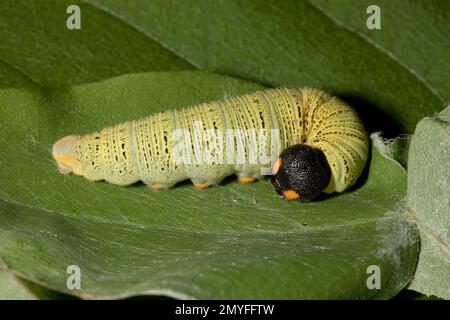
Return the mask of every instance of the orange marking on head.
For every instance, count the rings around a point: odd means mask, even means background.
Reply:
[[[272,172],[274,175],[277,174],[278,171],[282,164],[282,159],[283,158],[279,157],[274,164],[272,168]]]
[[[56,156],[54,157],[57,162],[58,166],[58,170],[63,174],[68,174],[73,171],[78,169],[76,168],[79,167],[79,163],[77,160],[70,156]]]
[[[204,183],[199,183],[195,184],[194,182],[194,187],[200,190],[205,189],[208,187],[208,184]]]
[[[251,183],[255,181],[257,179],[253,177],[239,177],[239,179],[238,179],[240,183],[246,184],[247,183]]]
[[[296,191],[292,190],[287,190],[283,192],[283,194],[284,198],[288,200],[296,200],[300,199],[300,196]]]
[[[58,169],[62,174],[68,174],[72,172],[76,174],[81,174],[81,162],[77,160],[76,155],[76,147],[78,139],[78,136],[67,136],[57,141],[53,146],[52,151],[53,158],[57,161]]]
[[[73,157],[69,156],[55,156],[55,160],[63,162],[73,162],[75,159]]]

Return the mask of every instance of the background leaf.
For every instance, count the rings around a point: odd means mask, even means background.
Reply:
[[[51,144],[62,135],[87,132],[115,122],[127,120],[165,109],[252,91],[262,87],[253,83],[201,72],[174,72],[129,75],[97,83],[50,91],[46,90],[5,89],[0,91],[0,99],[3,103],[1,122],[3,128],[1,158],[9,166],[0,173],[1,220],[0,231],[0,255],[8,267],[18,271],[23,277],[81,297],[122,297],[139,294],[163,294],[179,298],[189,297],[202,298],[389,298],[405,287],[412,277],[418,252],[417,230],[399,214],[404,208],[402,203],[406,190],[406,172],[398,163],[374,148],[368,172],[353,191],[318,202],[302,204],[281,201],[268,180],[247,186],[237,184],[234,178],[223,185],[200,192],[186,183],[174,189],[155,193],[143,185],[122,188],[105,183],[91,183],[80,177],[63,176],[58,173],[49,151]],[[65,288],[67,265],[80,265],[83,280],[82,291],[69,291]],[[366,285],[367,267],[373,264],[379,265],[383,273],[381,290],[369,290]],[[52,119],[44,118],[56,106],[62,111],[51,113]]]
[[[36,0],[3,0],[0,4],[0,87],[9,89],[0,90],[0,163],[4,169],[0,174],[0,256],[14,269],[29,279],[65,291],[66,267],[76,259],[83,267],[86,287],[80,292],[69,292],[85,297],[118,297],[146,293],[179,297],[255,296],[255,291],[262,297],[391,297],[411,280],[418,249],[417,229],[400,215],[405,209],[405,171],[394,160],[405,165],[409,139],[383,140],[375,135],[370,164],[358,186],[343,195],[332,197],[318,204],[295,205],[280,201],[266,181],[245,188],[230,180],[222,186],[198,194],[186,184],[165,194],[152,194],[142,185],[124,189],[102,183],[90,184],[80,178],[59,176],[50,157],[50,145],[64,134],[88,132],[106,125],[147,115],[152,112],[251,91],[267,86],[311,85],[324,88],[343,98],[358,110],[370,132],[382,129],[389,138],[413,130],[418,120],[440,110],[450,97],[447,62],[450,2],[443,0],[417,2],[403,1],[377,1],[382,11],[382,30],[369,31],[365,28],[367,1],[340,0],[280,1],[196,1]],[[194,69],[206,69],[255,81],[252,83],[205,73],[153,73],[120,77],[102,83],[72,87],[67,85],[96,81],[125,73]],[[383,290],[367,292],[365,266],[372,261],[383,263]],[[82,30],[70,31],[66,28],[66,7],[72,4],[80,5],[82,15]],[[311,285],[320,275],[322,288]],[[423,263],[413,288],[417,286],[423,270]],[[155,259],[161,252],[168,254],[161,260]],[[323,255],[322,248],[328,248],[332,254]],[[216,288],[208,282],[212,279],[217,282]],[[167,265],[179,267],[161,270]],[[109,286],[108,279],[117,279]]]
[[[11,78],[11,73],[20,73],[30,80],[42,86],[57,86],[76,83],[89,82],[121,74],[142,71],[190,69],[191,65],[164,48],[159,44],[128,24],[89,5],[80,3],[76,1],[42,0],[33,1],[19,0],[2,0],[0,14],[0,71],[5,70],[0,76],[4,86],[20,85],[24,82],[16,77]],[[72,4],[80,6],[82,29],[73,31],[66,28],[66,20],[69,16],[66,12],[67,7]]]
[[[368,16],[366,9],[375,2],[368,0],[312,0],[314,5],[337,24],[348,30],[357,34],[371,44],[379,51],[383,52],[405,68],[427,87],[436,96],[443,102],[450,101],[450,83],[447,78],[450,73],[450,65],[448,61],[448,53],[450,49],[450,43],[447,37],[450,27],[447,22],[450,16],[450,3],[445,0],[415,1],[401,1],[381,0],[376,2],[381,12],[381,24],[382,28],[380,32],[375,32],[367,28],[365,23]]]
[[[30,281],[25,280],[17,276],[11,271],[0,268],[0,300],[34,300],[38,299],[45,300],[65,300],[74,299],[74,297],[67,295],[54,291]]]
[[[0,269],[0,300],[33,300],[37,298],[9,271],[4,270]]]
[[[430,295],[434,295],[450,300],[450,267],[450,242],[449,238],[450,230],[450,106],[443,111],[432,117],[426,118],[419,122],[412,140],[409,154],[408,191],[408,198],[409,214],[412,220],[417,223],[421,234],[421,252],[418,266],[414,281],[410,288]]]

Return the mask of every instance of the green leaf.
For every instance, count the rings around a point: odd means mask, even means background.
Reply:
[[[30,2],[26,0],[2,0],[0,15],[0,86],[21,86],[24,80],[10,74],[20,74],[29,81],[45,86],[58,86],[75,83],[89,82],[125,73],[147,71],[192,69],[191,65],[146,36],[134,27],[85,3],[71,0],[39,0]],[[69,16],[66,12],[67,7],[74,4],[79,6],[81,11],[81,30],[68,30],[65,22]]]
[[[2,268],[3,263],[0,260],[0,300],[34,300],[38,299],[45,300],[62,300],[75,299],[73,296],[65,295],[42,286],[34,282],[29,281],[18,276],[11,271]]]
[[[268,180],[244,186],[231,179],[219,186],[202,191],[195,190],[190,184],[183,184],[171,190],[153,192],[141,184],[123,188],[105,183],[92,183],[80,177],[59,175],[50,154],[51,144],[62,136],[75,133],[86,133],[110,124],[143,116],[149,113],[254,91],[263,88],[258,84],[203,72],[185,71],[128,75],[96,83],[51,90],[31,88],[0,89],[1,113],[0,160],[3,165],[0,176],[0,257],[9,268],[18,272],[25,278],[63,292],[85,298],[115,298],[146,294],[200,298],[391,298],[409,283],[415,269],[419,247],[417,229],[403,215],[406,192],[406,171],[379,146],[380,138],[374,134],[370,162],[358,185],[348,192],[331,196],[319,202],[301,204],[284,201],[276,194]],[[81,290],[69,290],[66,286],[68,265],[78,265],[81,271]],[[366,284],[368,278],[367,267],[378,265],[381,271],[381,290],[369,290]]]
[[[450,31],[448,20],[450,16],[450,3],[446,0],[416,1],[402,1],[380,0],[375,2],[368,0],[311,0],[314,5],[337,24],[348,30],[357,34],[375,47],[379,51],[383,52],[401,65],[412,74],[426,87],[443,102],[450,100],[450,83],[447,78],[450,73],[450,65],[448,61],[448,53],[450,49],[450,43],[447,36]],[[369,15],[365,11],[371,4],[376,4],[380,7],[381,19],[381,30],[377,32],[366,27],[366,21]]]
[[[4,270],[0,269],[0,300],[35,300],[36,298],[24,285],[20,280],[9,271]]]
[[[402,135],[393,139],[386,139],[380,138],[374,141],[376,147],[380,150],[387,156],[395,160],[399,163],[404,167],[407,167],[409,147],[411,139],[411,135]]]
[[[57,292],[42,286],[34,282],[29,281],[22,278],[18,276],[9,270],[5,270],[0,268],[0,300],[34,300],[38,299],[45,300],[71,300],[75,299],[74,297]]]
[[[431,295],[435,295],[442,298],[450,299],[450,243],[449,239],[450,229],[450,106],[443,111],[432,117],[425,118],[418,124],[411,143],[408,165],[408,198],[409,216],[418,226],[421,236],[421,249],[419,261],[414,281],[410,288]]]
[[[137,28],[150,38],[154,39],[197,67],[256,81],[273,87],[282,86],[307,85],[324,88],[347,100],[359,110],[371,131],[382,130],[391,136],[412,131],[420,119],[442,109],[443,103],[449,99],[448,61],[450,24],[446,23],[450,18],[450,2],[444,0],[404,6],[404,1],[380,1],[382,13],[382,30],[369,31],[365,30],[367,15],[366,10],[372,1],[301,1],[251,0],[207,1],[189,0],[185,1],[163,0],[126,2],[119,0],[84,0],[87,2]],[[352,13],[351,17],[340,18],[347,11]]]
[[[3,261],[0,258],[0,300],[26,300],[47,299],[45,300],[54,299],[73,299],[73,297],[53,291],[38,284],[24,279],[19,276],[14,272],[7,269]]]

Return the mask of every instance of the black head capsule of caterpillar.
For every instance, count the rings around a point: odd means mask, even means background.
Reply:
[[[307,202],[318,199],[329,183],[331,175],[331,171],[325,156],[322,151],[303,144],[299,144],[286,148],[277,160],[273,167],[273,172],[272,183],[278,193],[288,200]]]

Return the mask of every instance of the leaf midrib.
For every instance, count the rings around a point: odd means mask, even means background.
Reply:
[[[309,0],[305,0],[305,3],[318,12],[327,19],[333,23],[337,27],[357,36],[358,38],[372,46],[375,50],[384,55],[411,75],[422,85],[436,98],[444,104],[445,100],[437,92],[435,88],[430,84],[415,70],[413,68],[402,63],[399,58],[390,51],[371,40],[367,37],[342,23],[335,17],[329,14],[324,10],[313,3]],[[162,47],[181,59],[182,59],[187,63],[198,69],[202,69],[196,62],[192,61],[164,43],[159,39],[153,35],[142,29],[124,17],[110,9],[96,3],[93,3],[88,0],[82,0],[80,1],[107,14],[123,22],[142,34],[149,39],[157,43]],[[254,82],[254,79],[243,78],[243,79]]]
[[[420,232],[421,233],[427,237],[429,241],[436,245],[442,252],[443,254],[447,256],[450,261],[450,249],[449,245],[439,238],[434,234],[434,230],[431,229],[426,225],[420,221],[417,217],[414,209],[410,207],[408,207],[406,211],[406,214],[407,218],[416,224]]]
[[[181,56],[180,54],[166,44],[163,43],[158,39],[154,36],[148,34],[138,26],[124,18],[118,14],[111,10],[103,6],[93,3],[89,2],[89,0],[78,0],[81,2],[112,17],[113,19],[118,20],[127,25],[131,28],[135,30],[144,36],[149,40],[156,43],[166,50],[183,60],[188,64],[197,69],[201,69],[195,62],[191,61],[186,57]]]
[[[40,86],[42,85],[29,74],[20,67],[4,59],[5,58],[0,56],[0,61],[2,62],[13,70],[14,70],[21,74],[27,80],[38,86]]]
[[[336,17],[332,15],[319,6],[315,4],[309,0],[305,0],[307,4],[308,4],[315,9],[320,13],[326,17],[337,26],[349,32],[354,34],[373,47],[381,53],[385,55],[414,77],[418,81],[435,97],[444,104],[445,100],[442,96],[441,97],[435,88],[429,83],[415,70],[412,67],[402,63],[400,59],[392,52],[386,48],[380,45],[363,34],[350,27],[346,25],[342,22]]]

